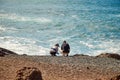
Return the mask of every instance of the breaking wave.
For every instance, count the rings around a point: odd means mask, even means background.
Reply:
[[[14,14],[0,14],[0,18],[13,20],[14,21],[20,21],[27,22],[28,21],[40,23],[48,23],[52,22],[52,20],[47,18],[41,17],[41,18],[27,17],[22,16]]]

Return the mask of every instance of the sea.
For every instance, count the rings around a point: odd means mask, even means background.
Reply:
[[[102,53],[116,53],[120,54],[120,0],[0,0],[0,47],[8,49],[15,52],[19,54],[36,55],[50,55],[49,52],[50,48],[58,42],[61,47],[61,45],[65,39],[69,44],[70,46],[70,55],[78,54],[82,54],[94,56],[98,55]],[[60,56],[61,54],[57,55]]]

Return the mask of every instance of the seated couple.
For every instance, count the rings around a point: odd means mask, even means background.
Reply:
[[[69,52],[70,52],[70,48],[69,44],[65,41],[63,41],[63,44],[61,46],[60,54],[61,52],[63,56],[68,56]],[[56,54],[59,54],[58,51],[59,44],[55,44],[50,50],[51,57],[52,56],[56,56]]]

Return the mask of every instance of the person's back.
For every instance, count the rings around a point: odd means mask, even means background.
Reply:
[[[61,46],[61,48],[63,56],[68,56],[68,55],[70,51],[70,46],[69,45],[65,40]]]

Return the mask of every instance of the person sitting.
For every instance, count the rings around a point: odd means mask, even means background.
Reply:
[[[63,44],[61,46],[61,52],[63,55],[64,56],[68,56],[69,52],[70,52],[70,48],[69,44],[65,41],[63,41]]]
[[[58,51],[59,44],[55,44],[50,50],[51,57],[52,56],[56,56],[56,54],[59,54]]]

